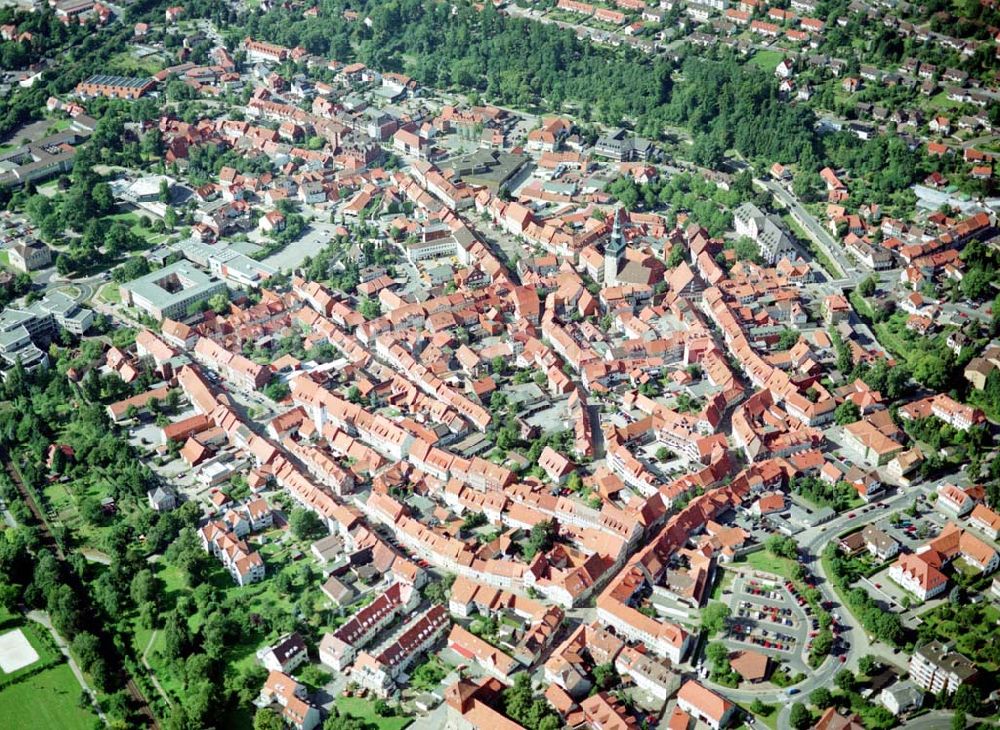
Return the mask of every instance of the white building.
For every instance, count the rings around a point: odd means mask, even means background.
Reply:
[[[950,694],[963,684],[971,682],[977,675],[975,665],[966,657],[951,650],[951,645],[934,641],[914,651],[909,664],[910,677],[916,685],[925,690],[937,694],[943,692]]]

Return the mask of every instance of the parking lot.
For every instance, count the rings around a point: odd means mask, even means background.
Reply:
[[[731,624],[724,642],[732,649],[753,649],[790,663],[798,670],[807,671],[801,655],[810,634],[818,629],[806,606],[800,605],[799,600],[786,586],[780,577],[754,571],[748,571],[738,575],[734,581],[729,604],[731,611]]]

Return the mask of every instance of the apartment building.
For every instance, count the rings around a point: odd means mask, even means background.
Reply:
[[[951,694],[964,684],[972,682],[976,677],[978,672],[971,661],[959,653],[952,651],[952,645],[937,641],[933,641],[915,650],[909,664],[910,678],[922,689],[937,694],[942,692]]]

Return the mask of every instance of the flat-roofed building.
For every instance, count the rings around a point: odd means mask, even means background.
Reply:
[[[938,641],[933,641],[914,651],[909,664],[910,678],[922,689],[937,694],[943,691],[950,694],[957,690],[959,686],[970,682],[978,675],[974,664],[964,656],[952,650],[952,646]]]
[[[155,81],[150,77],[139,78],[102,74],[97,74],[89,77],[77,85],[75,90],[78,95],[85,98],[99,97],[134,100],[139,98],[155,87]]]
[[[209,298],[218,293],[226,291],[226,284],[204,272],[187,262],[177,262],[156,271],[122,285],[120,289],[123,302],[127,305],[136,307],[145,311],[158,320],[166,318],[181,319],[187,315],[187,308],[191,305]]]

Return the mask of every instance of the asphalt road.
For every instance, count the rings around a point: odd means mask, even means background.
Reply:
[[[867,633],[857,625],[847,608],[841,604],[829,579],[823,572],[819,557],[826,545],[844,531],[867,524],[880,515],[909,506],[918,492],[925,494],[937,484],[931,483],[907,489],[883,500],[889,507],[867,512],[856,511],[846,513],[825,524],[805,531],[797,537],[802,551],[812,558],[810,567],[818,579],[817,584],[824,601],[830,601],[839,606],[835,610],[844,628],[839,636],[848,643],[845,663],[840,662],[839,657],[830,657],[805,680],[794,687],[798,691],[792,696],[783,689],[762,690],[717,688],[728,697],[743,704],[750,704],[755,698],[767,703],[783,705],[777,720],[778,730],[786,730],[791,727],[789,720],[792,704],[797,701],[807,703],[809,693],[819,687],[832,687],[835,674],[845,667],[857,672],[859,658],[868,654],[878,655],[884,660],[895,663],[899,661],[884,645],[869,643]],[[924,730],[941,727],[942,718],[950,717],[950,713],[932,713],[918,719],[913,727]]]
[[[776,197],[791,213],[793,217],[802,227],[812,240],[841,271],[828,272],[834,277],[841,275],[846,279],[855,283],[868,274],[849,261],[841,246],[837,243],[815,218],[802,206],[798,199],[774,181],[754,180],[758,185],[764,187]]]

